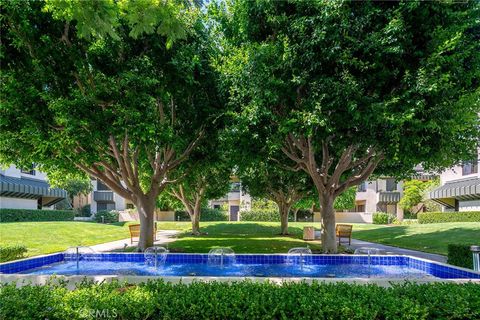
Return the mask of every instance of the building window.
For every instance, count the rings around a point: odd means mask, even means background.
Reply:
[[[111,203],[99,202],[97,204],[97,212],[100,211],[108,211],[115,210],[115,203]]]
[[[110,191],[110,188],[103,183],[99,180],[97,180],[97,190],[102,191]]]
[[[388,178],[390,179],[386,179],[386,191],[396,191],[397,187],[396,189],[396,183],[395,179]]]
[[[35,170],[35,166],[33,163],[29,169],[21,169],[21,173],[32,175],[35,175],[36,174]]]
[[[231,183],[230,188],[230,192],[240,192],[241,184],[238,182],[233,182],[235,183]]]
[[[218,204],[214,204],[216,205],[213,205],[213,209],[215,209],[220,210],[221,208],[222,207]]]
[[[462,164],[462,175],[468,175],[478,173],[478,169],[479,163],[478,165],[478,160],[475,160],[471,161],[467,161]]]
[[[367,188],[367,182],[362,182],[358,187],[357,191],[360,192],[366,192]]]
[[[365,209],[365,204],[357,204],[359,205],[355,205],[355,212],[365,212],[366,208]]]
[[[127,203],[126,205],[126,209],[134,209],[134,204],[132,203]]]

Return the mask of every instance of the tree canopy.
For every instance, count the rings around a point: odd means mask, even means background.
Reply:
[[[304,171],[310,175],[318,192],[325,232],[322,240],[325,252],[335,252],[335,223],[333,205],[335,198],[346,190],[364,181],[374,172],[384,175],[397,176],[411,173],[415,165],[422,163],[427,170],[444,168],[471,156],[476,148],[479,135],[479,90],[480,78],[479,3],[474,1],[462,3],[409,1],[405,2],[298,1],[243,1],[226,2],[226,10],[216,10],[226,40],[224,54],[218,65],[223,75],[224,90],[237,110],[238,117],[247,124],[252,137],[261,136],[267,127],[270,134],[262,143],[281,150],[290,158],[292,169]]]
[[[23,164],[34,162],[41,164],[41,169],[48,172],[57,171],[68,173],[80,170],[93,177],[100,179],[119,195],[134,202],[140,212],[141,236],[139,247],[143,249],[153,243],[153,212],[157,197],[170,181],[170,174],[185,161],[194,149],[218,129],[217,117],[224,111],[216,91],[216,72],[210,67],[210,59],[215,51],[200,12],[179,2],[165,1],[81,1],[56,1],[40,2],[9,1],[2,3],[1,91],[2,103],[0,126],[0,162]]]

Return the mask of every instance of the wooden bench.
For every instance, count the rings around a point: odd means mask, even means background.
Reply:
[[[337,224],[336,227],[336,236],[338,237],[339,245],[341,244],[341,239],[344,238],[348,238],[348,244],[351,245],[351,241],[352,231],[353,226],[349,224]]]
[[[140,234],[140,224],[131,224],[133,225],[129,225],[129,229],[131,240],[131,244],[133,244],[133,238],[139,238]],[[157,225],[156,221],[155,223],[154,230],[154,239],[156,242]],[[135,241],[138,242],[138,240]]]

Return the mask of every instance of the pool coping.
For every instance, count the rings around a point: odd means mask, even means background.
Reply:
[[[203,276],[137,276],[113,275],[42,275],[11,273],[0,273],[0,283],[10,283],[15,282],[17,286],[22,286],[31,284],[36,285],[43,285],[50,283],[67,281],[67,287],[74,289],[76,283],[84,281],[104,282],[119,281],[133,284],[146,282],[150,280],[157,280],[161,279],[166,282],[189,284],[196,281],[207,282],[237,282],[244,281],[281,283],[302,282],[311,283],[315,282],[326,283],[339,283],[337,282],[356,284],[374,284],[386,287],[396,284],[409,282],[420,283],[431,283],[435,282],[452,283],[476,283],[480,284],[480,279],[468,278],[424,278],[420,279],[412,278],[408,279],[404,278],[333,278],[311,277],[243,277],[239,276],[229,277]],[[370,255],[370,257],[406,257],[421,262],[433,264],[473,274],[480,276],[480,272],[465,268],[455,266],[444,263],[407,255]],[[0,266],[37,259],[50,259],[63,254],[63,252],[32,257],[1,263]],[[355,256],[364,257],[369,255],[366,254],[358,255],[344,254],[314,254],[314,256],[336,257]],[[242,253],[235,256],[250,256],[254,255],[269,256],[285,256],[285,253],[266,254],[246,253]],[[116,255],[143,255],[143,253],[129,252],[130,253],[118,252],[103,252],[97,254]],[[169,253],[169,255],[205,255],[208,253]]]

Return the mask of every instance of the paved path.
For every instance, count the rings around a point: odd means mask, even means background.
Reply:
[[[91,248],[98,252],[107,252],[115,250],[123,249],[127,247],[135,246],[137,243],[135,242],[131,245],[131,238],[126,238],[128,239],[124,239],[105,243],[91,246]],[[176,230],[163,230],[157,232],[157,241],[155,241],[155,245],[163,245],[167,244],[176,240],[176,235],[180,232]]]
[[[420,251],[406,249],[390,246],[375,243],[354,239],[352,239],[350,248],[355,249],[362,247],[366,247],[375,248],[380,250],[384,253],[389,254],[395,254],[408,255],[435,261],[439,262],[446,263],[447,257],[442,255],[422,252]]]

